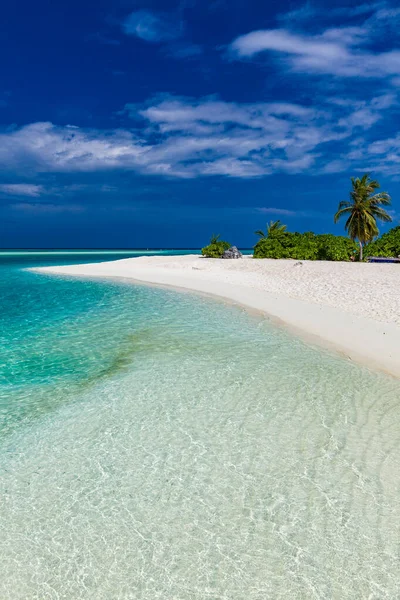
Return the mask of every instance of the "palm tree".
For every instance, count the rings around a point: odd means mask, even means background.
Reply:
[[[266,229],[266,233],[265,234],[262,230],[258,230],[254,233],[262,238],[273,237],[274,234],[278,233],[282,233],[286,231],[287,227],[286,225],[282,224],[280,220],[276,220],[278,221],[270,221],[270,223],[267,223]]]
[[[379,234],[377,224],[377,220],[384,222],[391,222],[393,218],[381,207],[391,205],[391,199],[388,193],[384,192],[374,193],[380,186],[377,180],[372,180],[368,174],[364,174],[362,178],[351,178],[352,186],[352,190],[350,193],[350,200],[340,202],[338,209],[334,217],[334,222],[337,223],[341,217],[346,216],[348,217],[344,227],[352,240],[358,240],[360,247],[360,260],[363,260],[363,246]]]

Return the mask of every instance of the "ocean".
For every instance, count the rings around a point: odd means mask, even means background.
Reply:
[[[88,280],[32,273],[26,267],[110,260],[135,255],[133,251],[82,253],[1,253],[0,262],[0,600],[167,600],[392,599],[400,597],[400,382],[306,343],[267,319],[231,305],[194,294],[115,281]]]

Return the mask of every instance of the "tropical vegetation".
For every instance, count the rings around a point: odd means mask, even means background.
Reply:
[[[282,224],[280,220],[276,220],[278,221],[270,221],[266,226],[266,232],[261,231],[263,230],[258,230],[254,233],[259,236],[263,239],[265,238],[275,236],[273,235],[281,233],[285,231],[286,231],[287,227],[286,225]]]
[[[379,233],[377,221],[388,222],[393,220],[383,207],[391,205],[391,198],[387,192],[374,193],[380,186],[377,180],[372,180],[367,173],[361,178],[351,178],[352,185],[352,189],[350,193],[350,199],[340,202],[338,209],[334,217],[335,224],[343,217],[347,217],[345,228],[349,236],[353,240],[358,240],[360,251],[360,260],[363,260],[363,249],[364,245],[372,241]]]
[[[213,234],[208,245],[202,248],[201,252],[203,256],[210,258],[221,258],[225,250],[229,249],[231,245],[228,242],[220,240],[220,235]]]
[[[348,238],[343,236],[336,236],[332,234],[325,234],[317,235],[312,232],[301,233],[295,232],[294,233],[285,231],[279,235],[260,239],[255,246],[253,254],[254,258],[289,258],[299,260],[314,260],[349,261],[357,250],[357,246],[355,242]]]
[[[400,256],[400,226],[394,228],[379,238],[378,221],[385,223],[391,222],[393,217],[383,208],[391,205],[391,198],[387,192],[378,192],[380,185],[367,174],[359,178],[351,178],[352,187],[349,200],[340,202],[334,218],[335,223],[346,217],[345,228],[349,237],[327,234],[315,234],[311,232],[300,233],[287,231],[287,226],[279,220],[267,223],[265,231],[261,230],[254,231],[259,238],[255,245],[253,253],[254,258],[259,258],[336,261],[363,260],[364,249],[367,256],[390,257]],[[230,244],[221,240],[219,235],[213,235],[208,245],[202,249],[202,254],[207,257],[220,258],[225,250],[229,248]]]
[[[387,257],[400,257],[400,226],[396,226],[376,240],[367,245],[365,249],[366,256]]]

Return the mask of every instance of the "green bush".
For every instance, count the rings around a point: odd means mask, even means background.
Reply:
[[[364,255],[367,256],[390,257],[398,257],[400,254],[400,226],[397,226],[381,236],[381,237],[367,245],[364,250]]]
[[[286,249],[279,239],[271,237],[273,238],[263,238],[258,241],[254,248],[253,257],[256,258],[274,258],[272,259],[289,258],[288,253]]]
[[[284,258],[289,258],[299,260],[320,260],[343,261],[349,260],[357,249],[357,244],[343,236],[335,236],[331,234],[316,235],[312,232],[298,233],[283,232],[279,236],[268,237],[260,239],[254,248],[254,258],[271,258],[275,259]]]
[[[318,260],[335,261],[348,261],[352,255],[357,255],[359,251],[358,244],[349,238],[342,236],[336,236],[332,234],[323,234],[316,236],[318,239]]]
[[[315,240],[316,236],[308,232],[304,234],[296,233],[284,232],[277,236],[261,238],[254,248],[253,258],[272,258],[276,259],[285,258],[290,258],[300,260],[316,260],[318,252],[318,245]]]
[[[316,235],[311,232],[306,232],[302,234],[296,232],[290,235],[290,241],[288,247],[290,258],[298,260],[317,260],[318,256],[318,250],[319,248]]]
[[[232,246],[227,242],[218,240],[214,241],[202,249],[201,252],[203,256],[211,258],[221,258],[225,250],[229,249]]]

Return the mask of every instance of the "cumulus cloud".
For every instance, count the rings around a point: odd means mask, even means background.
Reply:
[[[124,32],[128,35],[133,35],[145,41],[153,43],[164,42],[174,40],[182,36],[183,32],[183,27],[182,23],[173,19],[170,14],[159,12],[153,12],[145,10],[139,10],[131,13],[124,21],[122,25]]]
[[[59,127],[50,123],[35,123],[0,134],[0,165],[15,172],[28,173],[46,173],[95,172],[119,169],[144,174],[184,178],[215,175],[242,178],[258,177],[275,173],[317,172],[323,168],[328,156],[330,161],[337,159],[326,146],[352,139],[355,132],[359,137],[382,119],[383,109],[397,104],[397,97],[393,94],[383,94],[366,102],[336,97],[334,102],[321,103],[318,108],[288,102],[240,103],[222,101],[217,97],[196,98],[160,96],[142,105],[126,104],[125,115],[132,118],[135,129],[115,129],[111,130],[85,129],[70,126]],[[30,187],[23,183],[26,195],[40,194],[40,186]]]
[[[34,184],[22,183],[12,184],[0,184],[0,193],[9,196],[22,196],[37,197],[41,195],[44,191],[43,186]]]
[[[139,159],[139,155],[146,150],[139,141],[135,140],[131,132],[124,130],[105,131],[82,129],[73,126],[59,127],[48,122],[37,122],[12,131],[0,134],[0,164],[5,164],[17,169],[29,169],[36,172],[63,172],[80,171],[84,172],[110,168],[128,166]]]

